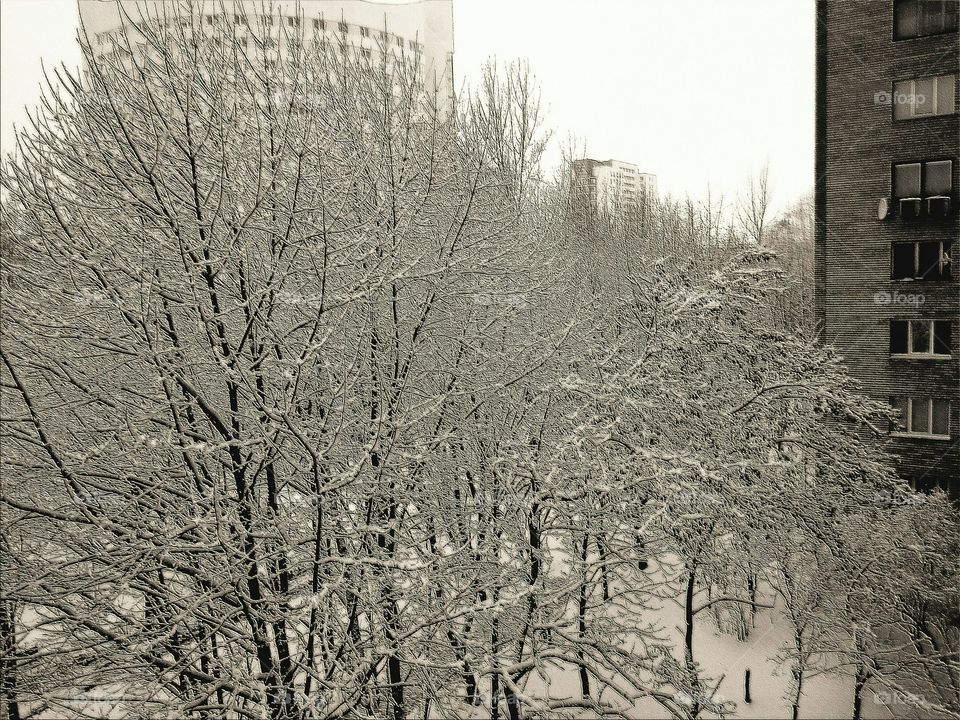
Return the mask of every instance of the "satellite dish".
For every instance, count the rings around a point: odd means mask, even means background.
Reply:
[[[890,213],[890,199],[885,197],[880,199],[878,204],[877,213],[878,219],[883,220],[888,218]]]

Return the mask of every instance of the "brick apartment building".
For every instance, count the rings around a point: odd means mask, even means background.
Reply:
[[[940,486],[960,495],[960,201],[960,124],[957,113],[960,54],[957,0],[817,0],[817,48],[815,305],[823,341],[838,348],[851,372],[870,396],[888,401],[901,411],[902,422],[890,429],[889,449],[900,457],[900,474],[920,489]]]

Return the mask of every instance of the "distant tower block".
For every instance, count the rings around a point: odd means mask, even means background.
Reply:
[[[420,60],[425,84],[432,81],[440,94],[440,100],[452,106],[454,95],[453,62],[454,45],[453,26],[453,0],[423,0],[401,3],[381,3],[362,0],[281,0],[270,3],[259,0],[244,0],[224,4],[209,2],[195,4],[204,17],[202,28],[225,8],[227,16],[246,17],[250,26],[262,14],[269,13],[271,22],[260,27],[271,27],[278,36],[283,28],[301,33],[305,45],[323,38],[332,42],[344,40],[355,52],[371,55],[382,50],[398,56],[402,54]],[[181,6],[177,0],[168,0],[162,3],[139,0],[116,0],[79,0],[81,22],[97,53],[112,51],[121,26],[135,26],[143,22],[154,22],[176,12]],[[243,39],[244,25],[237,23],[237,38]]]
[[[572,186],[575,201],[592,210],[607,214],[618,214],[641,211],[657,198],[657,175],[641,172],[638,165],[613,159],[604,161],[585,158],[576,160],[571,163]]]

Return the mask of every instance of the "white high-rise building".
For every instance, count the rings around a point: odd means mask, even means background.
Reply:
[[[574,192],[579,199],[595,210],[607,213],[618,213],[641,210],[657,197],[657,177],[653,174],[641,172],[637,165],[613,159],[602,161],[585,158],[573,161],[572,166],[572,176]]]
[[[398,3],[369,2],[362,0],[230,0],[223,2],[197,2],[196,9],[204,17],[200,27],[213,26],[216,15],[234,16],[236,41],[243,42],[252,27],[270,27],[278,37],[285,30],[288,38],[293,37],[306,44],[325,39],[333,43],[342,43],[369,57],[382,51],[418,60],[425,82],[433,80],[442,97],[452,103],[454,92],[453,67],[453,0],[420,0]],[[96,52],[106,53],[112,50],[122,27],[172,20],[181,5],[170,0],[95,0],[79,0],[80,17],[83,30],[91,40]]]

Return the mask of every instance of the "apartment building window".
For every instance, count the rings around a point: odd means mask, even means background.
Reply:
[[[924,162],[900,163],[893,165],[893,175],[894,195],[897,199],[906,198],[924,198],[936,196],[952,196],[952,168],[953,164],[951,160],[937,160]]]
[[[891,434],[903,436],[909,436],[942,439],[950,439],[949,419],[950,411],[950,401],[926,397],[911,397],[897,396],[890,399],[892,407],[900,412],[900,416],[891,429]]]
[[[347,23],[341,21],[341,22],[338,23],[338,29],[340,33],[347,34],[349,29],[349,28]]]
[[[894,82],[892,101],[894,121],[949,114],[955,113],[955,75],[938,76]]]
[[[370,29],[364,26],[360,26],[359,30],[361,37],[365,38],[369,38],[370,36]]]
[[[319,31],[326,31],[326,26],[325,21],[321,19],[314,19],[313,24],[314,30]]]
[[[913,242],[897,242],[892,244],[891,255],[891,280],[947,280],[951,278],[950,243],[942,241],[917,241]]]
[[[890,355],[915,358],[942,358],[949,357],[951,353],[952,324],[950,320],[890,320]]]
[[[894,40],[907,39],[949,32],[957,29],[958,5],[957,0],[894,0]]]
[[[901,217],[908,218],[926,217],[943,218],[949,216],[951,199],[953,192],[953,162],[949,159],[932,161],[894,164],[892,184],[894,197],[898,202]]]
[[[300,17],[292,16],[287,17],[287,22],[288,26],[294,28],[299,27],[300,23]]]

